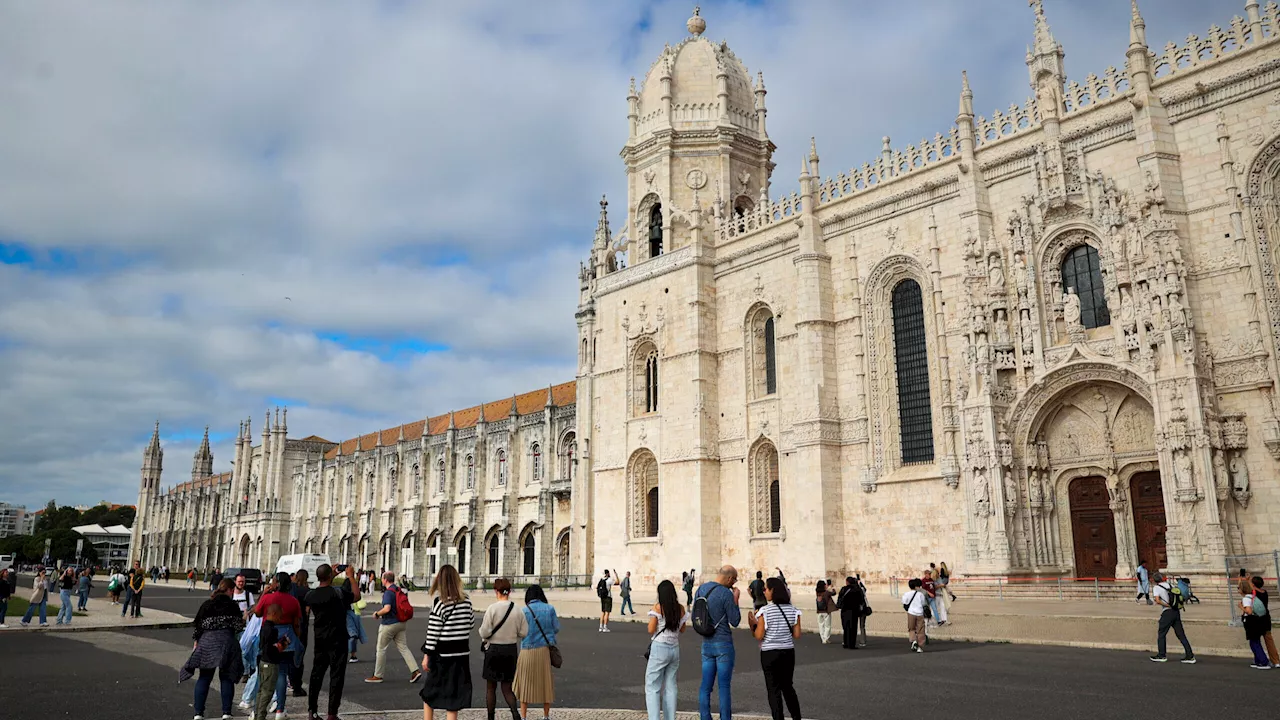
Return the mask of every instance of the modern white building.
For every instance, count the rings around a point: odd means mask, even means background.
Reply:
[[[104,528],[100,525],[92,524],[74,527],[73,530],[82,536],[86,542],[96,550],[99,564],[110,566],[115,565],[124,566],[128,558],[131,535],[131,529],[121,525],[117,525]]]
[[[25,506],[4,503],[0,503],[0,538],[30,533],[23,530],[34,525],[34,515],[28,515]]]

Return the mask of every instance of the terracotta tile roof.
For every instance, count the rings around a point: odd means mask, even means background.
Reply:
[[[394,445],[399,439],[402,428],[405,440],[421,439],[425,431],[427,435],[441,435],[449,429],[451,414],[455,429],[474,427],[479,421],[481,405],[467,408],[379,431],[343,441],[340,445],[341,454],[348,455],[360,450],[370,450],[377,446],[379,437],[383,446]],[[518,414],[530,414],[543,410],[546,405],[548,389],[544,388],[514,396]],[[512,397],[485,403],[483,407],[486,423],[506,419],[511,413]],[[550,387],[552,401],[555,406],[571,405],[576,402],[576,381],[572,381]],[[339,447],[325,453],[326,460],[338,457]]]
[[[232,476],[232,472],[227,472],[199,479],[184,482],[170,488],[167,494],[177,493],[189,490],[220,485],[231,482]],[[115,505],[110,509],[114,509],[123,506]]]
[[[301,442],[315,442],[319,443],[332,444],[331,442],[323,438],[316,435],[311,435],[307,437],[302,439]]]

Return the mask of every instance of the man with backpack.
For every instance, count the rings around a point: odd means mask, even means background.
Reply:
[[[608,569],[605,569],[603,576],[597,583],[597,594],[601,602],[601,614],[599,632],[606,633],[611,632],[608,627],[608,623],[612,607],[612,598],[611,591],[614,581]]]
[[[1185,664],[1196,664],[1196,659],[1191,646],[1185,634],[1181,617],[1181,612],[1186,602],[1180,588],[1173,583],[1166,580],[1162,573],[1157,572],[1152,575],[1152,592],[1156,604],[1163,608],[1159,619],[1158,628],[1157,654],[1149,658],[1155,662],[1167,662],[1166,651],[1166,637],[1171,627],[1183,646],[1185,654],[1181,661]]]
[[[396,580],[393,572],[384,572],[382,576],[382,607],[373,614],[380,619],[376,650],[375,670],[373,676],[366,679],[367,683],[383,683],[383,674],[388,647],[394,643],[410,671],[409,683],[415,683],[422,677],[422,671],[408,647],[405,636],[406,624],[413,616],[413,610],[406,592],[395,584]]]
[[[692,605],[691,618],[694,629],[702,636],[702,675],[699,693],[699,709],[701,720],[711,720],[710,701],[713,684],[719,688],[719,719],[732,720],[731,683],[736,657],[730,630],[741,622],[739,603],[740,592],[736,585],[739,576],[736,568],[726,565],[720,569],[716,580],[707,582],[699,587]]]

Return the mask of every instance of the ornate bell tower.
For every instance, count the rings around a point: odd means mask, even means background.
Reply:
[[[722,213],[747,212],[768,196],[774,146],[767,135],[764,80],[759,72],[754,80],[725,42],[713,43],[704,37],[706,23],[697,7],[686,25],[690,35],[676,46],[667,45],[637,89],[633,78],[628,97],[629,138],[621,152],[628,178],[627,224],[618,243],[626,252],[626,263],[630,266],[691,243],[694,209],[696,204],[704,218]]]

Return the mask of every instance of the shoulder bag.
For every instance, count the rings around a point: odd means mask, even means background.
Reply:
[[[496,625],[487,638],[482,638],[482,651],[487,653],[490,641],[503,626],[514,609],[514,602],[509,601],[510,604],[501,621]]]
[[[561,653],[556,645],[550,643],[549,639],[537,618],[536,613],[533,609],[530,609],[530,614],[547,644],[548,644],[551,665],[555,668],[562,668],[562,657]]]

